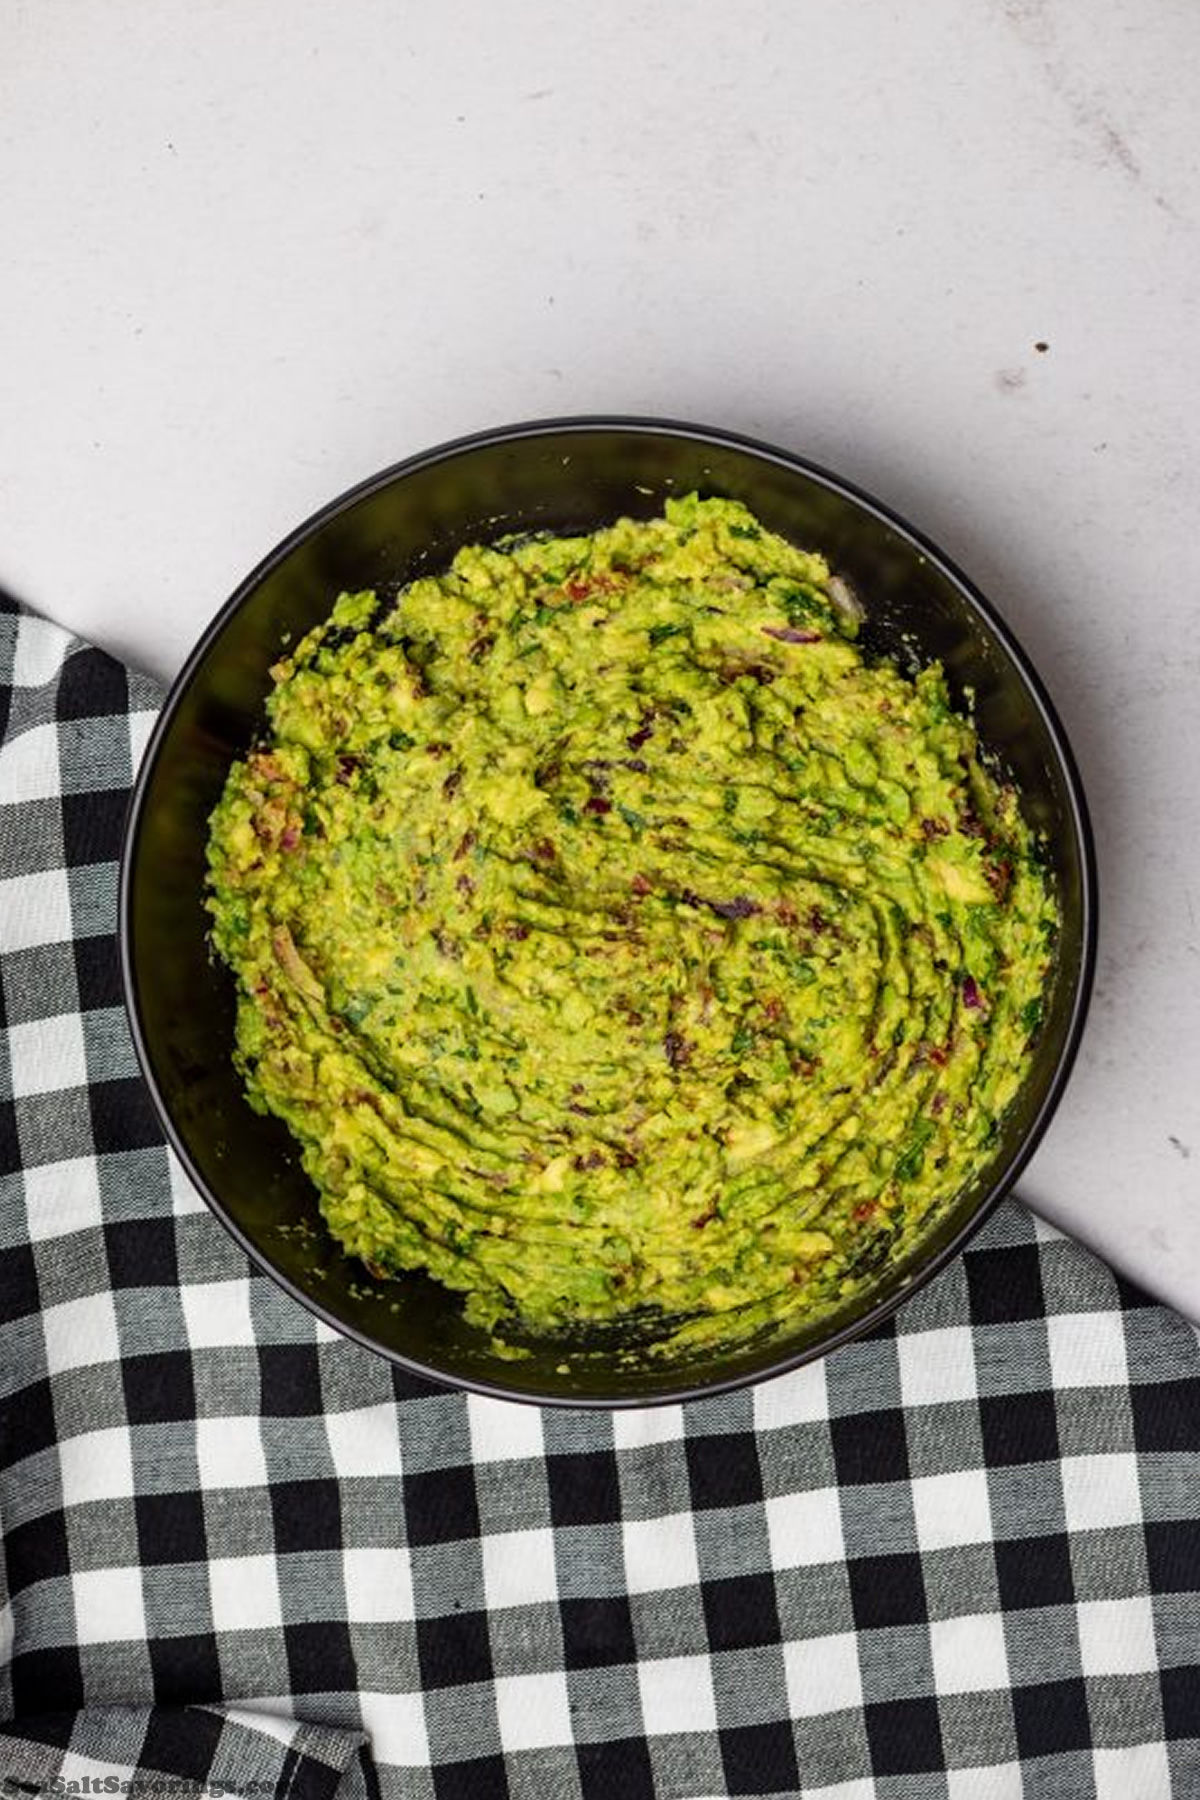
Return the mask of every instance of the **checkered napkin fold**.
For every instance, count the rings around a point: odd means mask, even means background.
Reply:
[[[740,1393],[686,1405],[608,1415],[518,1407],[425,1385],[330,1332],[249,1266],[169,1158],[138,1078],[120,1004],[114,944],[117,843],[130,780],[159,699],[151,685],[43,620],[0,606],[0,1525],[0,1793],[100,1792],[285,1794],[296,1800],[664,1800],[800,1794],[807,1800],[1188,1800],[1200,1794],[1200,1351],[1194,1330],[1012,1203],[888,1326],[818,1364]]]

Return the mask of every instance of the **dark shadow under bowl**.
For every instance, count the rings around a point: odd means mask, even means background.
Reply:
[[[782,451],[708,429],[639,419],[582,419],[527,424],[458,441],[396,466],[341,497],[290,536],[248,577],[204,634],[169,695],[141,769],[130,812],[122,867],[121,936],[125,996],[139,1058],[168,1137],[201,1193],[250,1256],[288,1291],[334,1327],[417,1373],[480,1391],[567,1406],[635,1405],[708,1394],[792,1367],[869,1328],[955,1253],[1026,1163],[1061,1094],[1081,1033],[1094,960],[1096,875],[1085,806],[1072,757],[1047,696],[1010,633],[962,575],[917,532],[850,486]],[[649,516],[672,494],[693,490],[740,499],[773,531],[824,554],[865,603],[867,652],[943,663],[956,705],[971,691],[981,740],[1016,777],[1029,825],[1047,837],[1063,922],[1049,1007],[1027,1080],[1004,1122],[988,1166],[944,1214],[907,1261],[881,1271],[876,1286],[837,1313],[736,1351],[627,1362],[602,1348],[565,1359],[560,1345],[542,1345],[521,1361],[501,1359],[447,1290],[419,1275],[377,1285],[331,1241],[287,1130],[250,1110],[232,1064],[234,1002],[231,978],[209,958],[203,900],[207,822],[230,768],[261,728],[270,667],[283,646],[326,617],[340,589],[397,588],[421,572],[440,572],[460,546],[515,531],[587,532],[624,515]]]

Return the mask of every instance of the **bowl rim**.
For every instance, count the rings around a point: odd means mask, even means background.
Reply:
[[[786,1374],[862,1337],[887,1320],[959,1255],[1013,1188],[1038,1146],[1062,1097],[1079,1051],[1094,982],[1098,929],[1098,879],[1094,835],[1077,762],[1047,688],[1007,624],[966,574],[924,532],[866,490],[805,457],[748,435],[722,428],[643,415],[587,414],[539,418],[461,435],[411,455],[352,485],[288,532],[245,576],[203,630],[166,693],[134,779],[121,842],[118,896],[118,947],[123,1001],[139,1068],[162,1131],[196,1191],[254,1265],[328,1327],[421,1380],[449,1389],[522,1404],[577,1410],[626,1410],[711,1398]],[[1042,1101],[1012,1156],[995,1174],[971,1213],[931,1257],[911,1269],[899,1288],[838,1329],[755,1369],[697,1383],[672,1381],[649,1394],[568,1396],[516,1388],[486,1376],[453,1375],[384,1344],[345,1320],[278,1269],[235,1220],[200,1172],[166,1104],[141,1023],[133,927],[134,867],[152,774],[183,697],[228,622],[269,574],[322,527],[364,499],[410,474],[483,447],[572,433],[587,435],[614,431],[682,439],[700,446],[744,452],[811,481],[847,499],[910,542],[957,588],[1014,662],[1046,729],[1064,780],[1068,810],[1080,856],[1080,946],[1071,1011],[1056,1064]]]

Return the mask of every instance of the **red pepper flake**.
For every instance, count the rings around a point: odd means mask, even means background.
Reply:
[[[972,975],[966,975],[962,985],[962,996],[964,1007],[973,1010],[983,1010],[985,1002],[979,988]]]
[[[300,841],[300,830],[294,826],[288,826],[284,831],[280,839],[280,849],[286,853],[293,851],[298,845]]]
[[[630,883],[633,894],[639,897],[644,897],[653,891],[653,885],[650,879],[642,873],[636,873]]]
[[[1013,872],[1011,863],[1002,857],[985,863],[984,871],[985,876],[998,902],[1004,902],[1011,883]]]
[[[473,829],[468,828],[463,834],[453,854],[452,860],[460,860],[467,856],[474,848],[477,842],[477,835]]]
[[[271,752],[257,752],[252,754],[248,760],[248,765],[255,778],[267,781],[284,779],[284,770]]]
[[[863,1222],[873,1216],[878,1210],[878,1202],[874,1200],[860,1202],[853,1210],[852,1217],[856,1222]]]
[[[522,922],[516,921],[507,921],[502,928],[505,937],[517,941],[522,941],[528,938],[530,934],[530,928]]]
[[[463,774],[462,769],[454,769],[446,778],[442,786],[442,793],[445,798],[450,799],[457,793],[462,784]]]
[[[587,813],[598,816],[609,814],[612,810],[612,802],[600,795],[593,795],[585,802],[583,810]]]
[[[585,576],[575,576],[563,584],[563,591],[572,600],[578,602],[589,598],[597,594],[605,594],[617,591],[624,585],[622,577],[614,572],[602,572]]]
[[[763,1011],[766,1018],[773,1023],[778,1022],[783,1016],[784,1008],[782,999],[777,996],[772,996],[763,1003]]]
[[[671,1030],[665,1034],[663,1042],[664,1052],[669,1065],[674,1069],[684,1066],[691,1056],[692,1048],[686,1039],[678,1032]]]

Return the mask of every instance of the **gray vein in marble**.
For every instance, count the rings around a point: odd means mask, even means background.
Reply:
[[[1145,184],[1142,164],[1102,95],[1086,87],[1073,78],[1060,48],[1058,30],[1049,0],[998,0],[998,10],[1003,19],[1042,61],[1042,70],[1048,85],[1066,107],[1077,130],[1092,143],[1092,159],[1098,167],[1116,169],[1139,187]],[[1156,191],[1152,197],[1155,205],[1177,219],[1182,215],[1165,195]]]

